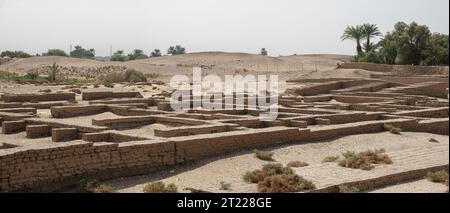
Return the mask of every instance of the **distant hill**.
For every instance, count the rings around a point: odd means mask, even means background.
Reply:
[[[5,64],[0,65],[0,70],[14,72],[24,73],[33,68],[47,66],[56,63],[61,66],[72,67],[91,68],[95,68],[107,66],[121,66],[138,70],[147,73],[157,73],[161,76],[170,76],[178,74],[188,74],[192,72],[192,67],[199,66],[207,73],[213,73],[218,75],[229,74],[240,74],[257,73],[262,74],[277,73],[286,78],[296,78],[311,75],[317,72],[326,71],[335,69],[337,63],[351,60],[351,56],[339,55],[300,55],[273,57],[254,54],[240,53],[216,52],[199,52],[173,56],[164,56],[152,58],[122,62],[100,61],[109,57],[101,57],[96,60],[90,59],[82,59],[66,57],[46,56],[23,59],[15,59]]]

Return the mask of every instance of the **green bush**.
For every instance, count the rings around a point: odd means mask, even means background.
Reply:
[[[62,56],[67,57],[68,55],[65,51],[58,49],[49,49],[47,53],[45,54],[48,56]]]

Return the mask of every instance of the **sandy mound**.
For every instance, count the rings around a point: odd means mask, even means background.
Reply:
[[[48,66],[54,63],[71,70],[87,70],[94,73],[96,69],[113,66],[131,68],[147,73],[154,73],[162,79],[167,79],[171,76],[182,73],[190,74],[193,66],[201,66],[205,72],[219,75],[230,74],[240,74],[244,75],[253,73],[258,74],[278,73],[280,78],[289,79],[310,76],[314,74],[335,69],[337,63],[350,60],[350,56],[334,55],[306,55],[290,56],[272,57],[253,54],[239,53],[211,52],[202,52],[175,56],[168,56],[139,60],[124,62],[104,62],[86,59],[80,59],[65,57],[34,57],[26,59],[15,59],[5,64],[0,65],[0,70],[12,72],[25,73],[32,70]]]

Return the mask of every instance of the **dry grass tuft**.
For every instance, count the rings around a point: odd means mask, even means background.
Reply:
[[[402,129],[394,126],[390,124],[384,124],[384,126],[383,126],[385,131],[389,131],[390,133],[400,135],[402,131]]]
[[[289,162],[287,165],[287,167],[295,168],[299,168],[308,166],[308,164],[304,162],[298,161],[292,161],[294,162]]]
[[[327,156],[329,157],[325,157],[322,161],[322,163],[336,162],[340,157],[338,156]]]
[[[274,161],[273,157],[274,153],[266,151],[254,150],[255,156],[257,158],[261,160],[268,161]]]
[[[243,178],[246,182],[258,184],[257,188],[258,192],[267,193],[280,193],[297,192],[314,189],[315,187],[313,183],[295,174],[293,170],[288,167],[284,167],[280,164],[268,164],[263,166],[262,170],[256,170],[252,172],[247,172]]]
[[[429,172],[426,177],[429,181],[437,183],[441,183],[446,184],[448,185],[449,177],[449,175],[447,171],[439,171],[437,172]]]
[[[381,149],[377,150],[373,150],[375,151],[370,150],[356,154],[357,153],[348,151],[342,154],[344,158],[344,159],[339,162],[340,166],[349,168],[366,170],[370,170],[374,168],[375,167],[371,164],[391,164],[393,163],[389,156],[385,154],[384,155],[385,151],[384,149]]]
[[[361,191],[356,187],[351,187],[347,185],[342,185],[338,186],[339,188],[339,193],[357,193]]]
[[[434,143],[439,143],[439,141],[438,140],[434,138],[430,138],[429,141],[429,142]]]
[[[158,182],[154,182],[146,185],[143,190],[144,193],[177,193],[178,191],[178,190],[175,184],[169,184],[166,186],[163,182],[159,181]]]

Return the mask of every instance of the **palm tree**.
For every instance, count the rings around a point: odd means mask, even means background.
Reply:
[[[357,44],[357,51],[358,55],[362,53],[363,52],[362,50],[361,41],[364,37],[363,27],[360,25],[356,25],[358,26],[347,26],[347,27],[344,32],[344,33],[341,37],[342,40],[355,40]]]
[[[376,24],[369,24],[367,23],[362,25],[362,29],[364,37],[366,40],[366,44],[365,42],[364,48],[366,52],[369,52],[377,46],[373,44],[372,44],[370,40],[375,37],[380,36],[382,35],[378,28]]]

